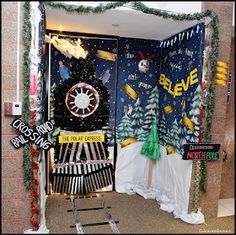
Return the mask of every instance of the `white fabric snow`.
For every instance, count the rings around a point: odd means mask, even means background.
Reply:
[[[49,234],[49,230],[47,228],[45,224],[41,224],[43,225],[40,225],[39,229],[36,231],[35,231],[31,229],[26,230],[25,229],[24,234]]]
[[[149,190],[147,187],[148,177],[148,166],[150,159],[140,153],[144,142],[138,142],[121,149],[119,143],[117,158],[115,177],[115,187],[117,192],[121,193],[134,194],[136,193],[142,196],[146,199],[156,199],[160,204],[160,209],[174,214],[174,218],[179,218],[188,223],[195,224],[204,223],[204,216],[201,212],[188,214],[189,197],[189,193],[192,171],[192,160],[182,160],[182,156],[177,153],[166,155],[166,149],[162,146],[160,146],[161,156],[160,160],[154,161],[152,163],[152,186]]]

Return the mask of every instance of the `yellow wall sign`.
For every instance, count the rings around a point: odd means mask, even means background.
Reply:
[[[59,138],[59,143],[65,143],[82,142],[104,142],[105,139],[104,134],[79,134],[77,135],[60,135]]]
[[[173,96],[174,98],[177,96],[182,96],[182,91],[186,91],[190,88],[189,87],[199,82],[198,77],[197,71],[198,72],[197,68],[194,68],[189,74],[189,75],[186,80],[182,79],[181,78],[181,83],[178,83],[174,85],[173,86],[172,81],[163,74],[160,74],[159,82],[167,92]]]

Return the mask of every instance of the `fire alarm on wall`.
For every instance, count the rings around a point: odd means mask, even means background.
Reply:
[[[22,106],[21,102],[13,102],[13,106],[12,113],[13,116],[21,116],[22,114]]]

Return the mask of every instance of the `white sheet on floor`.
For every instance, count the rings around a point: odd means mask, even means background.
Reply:
[[[140,153],[144,142],[138,142],[123,148],[118,147],[118,151],[117,158],[115,176],[115,188],[117,192],[131,194],[138,193],[146,199],[148,198],[155,199],[160,203],[160,209],[174,214],[175,218],[179,218],[188,223],[197,224],[204,223],[204,217],[201,212],[188,214],[189,194],[192,171],[192,160],[182,160],[182,156],[176,153],[168,155],[166,153],[166,149],[162,146],[160,146],[161,154],[161,159],[152,162],[152,187],[149,189],[147,188],[149,159]]]

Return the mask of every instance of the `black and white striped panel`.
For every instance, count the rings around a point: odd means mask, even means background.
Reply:
[[[52,186],[53,192],[59,193],[74,194],[82,194],[84,193],[83,186],[83,177],[82,171],[83,165],[73,164],[75,165],[66,165],[62,167],[54,168],[52,172]]]
[[[103,142],[80,142],[78,143],[71,143],[57,144],[55,148],[55,163],[72,163],[81,161],[92,160],[107,160],[109,156],[108,146],[107,143]]]
[[[84,194],[95,191],[102,188],[112,184],[112,163],[80,163],[78,164],[66,165],[54,168],[51,174],[52,178],[52,188],[53,192],[57,193],[76,194]]]
[[[107,165],[106,163],[103,163],[99,164],[93,164],[85,166],[86,169],[87,167],[87,174],[85,174],[85,178],[84,181],[86,186],[85,191],[86,189],[86,193],[95,191],[98,189],[100,189],[109,185],[112,184],[112,169],[111,165]]]

